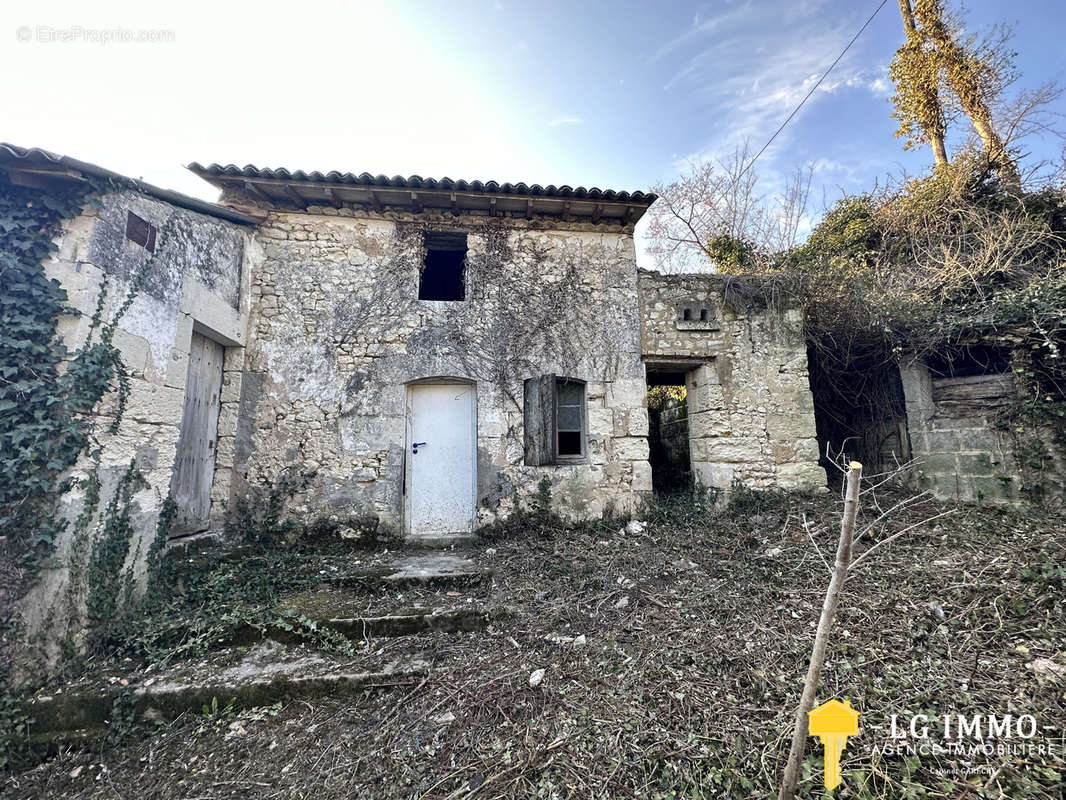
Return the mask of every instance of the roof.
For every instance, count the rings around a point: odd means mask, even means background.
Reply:
[[[516,183],[505,183],[429,178],[346,173],[261,168],[251,165],[244,166],[212,164],[206,167],[194,162],[187,166],[191,171],[219,188],[243,190],[261,201],[273,204],[294,205],[302,209],[312,204],[341,206],[345,203],[372,207],[379,214],[387,208],[420,212],[428,208],[438,210],[524,213],[529,218],[535,213],[569,217],[591,217],[596,222],[609,219],[626,223],[635,221],[657,199],[653,193],[606,190],[593,188]]]
[[[84,182],[87,176],[118,180],[141,192],[177,206],[230,221],[245,224],[254,224],[260,221],[256,218],[233,209],[149,184],[143,181],[130,178],[102,167],[67,156],[60,155],[38,148],[27,148],[8,143],[0,143],[0,171],[5,172],[14,183],[40,189],[47,189],[58,185]]]

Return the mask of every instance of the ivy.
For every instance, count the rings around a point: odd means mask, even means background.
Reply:
[[[90,399],[85,393],[75,397],[70,390],[78,385],[77,376],[60,375],[60,365],[69,354],[56,333],[59,315],[70,312],[65,291],[56,280],[47,278],[41,261],[56,249],[54,241],[62,222],[79,214],[89,190],[82,188],[48,194],[6,183],[0,185],[0,416],[0,450],[5,456],[0,466],[0,531],[14,540],[31,560],[49,555],[61,524],[51,516],[54,498],[70,486],[59,477],[72,465],[88,440],[76,412]]]
[[[122,583],[120,579],[129,551],[132,536],[131,515],[131,503],[133,495],[146,484],[135,464],[131,463],[121,478],[111,498],[101,521],[101,529],[95,539],[89,563],[88,602],[88,618],[96,626],[101,626],[115,617]]]
[[[105,277],[85,342],[71,354],[57,331],[59,316],[80,313],[67,304],[68,296],[57,280],[47,278],[42,261],[57,249],[54,241],[64,221],[77,216],[86,204],[95,204],[94,192],[125,187],[91,180],[87,185],[45,192],[0,182],[0,386],[0,452],[6,453],[0,468],[0,532],[14,540],[32,574],[54,551],[56,539],[66,522],[54,512],[57,500],[74,486],[68,472],[87,449],[98,462],[100,449],[94,438],[94,410],[108,393],[117,389],[117,397],[107,432],[117,433],[129,394],[129,377],[113,340],[119,322],[142,289],[157,255],[163,250],[169,227],[161,229],[154,255],[141,265],[114,317],[106,324],[102,318],[108,287]]]

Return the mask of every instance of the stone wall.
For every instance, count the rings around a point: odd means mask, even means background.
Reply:
[[[643,352],[649,368],[687,371],[688,419],[692,465],[695,478],[704,486],[727,491],[736,480],[749,487],[809,490],[825,487],[826,476],[818,461],[813,402],[808,381],[806,349],[802,333],[802,315],[797,308],[780,313],[770,309],[734,309],[725,300],[726,277],[703,274],[664,275],[642,270],[639,274]]]
[[[644,381],[640,355],[636,268],[631,228],[471,214],[405,214],[312,206],[304,211],[272,211],[257,232],[264,260],[253,278],[250,344],[244,360],[236,439],[220,444],[219,459],[231,459],[239,479],[271,478],[291,464],[317,470],[316,482],[298,507],[313,515],[371,513],[387,524],[402,525],[406,385],[430,377],[459,378],[477,382],[478,519],[483,523],[509,511],[517,497],[531,494],[542,477],[550,477],[558,509],[573,516],[597,516],[610,504],[631,508],[650,487]],[[589,463],[564,466],[525,467],[523,445],[523,380],[552,373],[588,381]],[[417,300],[425,230],[467,232],[466,300],[450,302]]]
[[[83,346],[102,291],[106,292],[101,317],[104,323],[114,320],[131,288],[131,280],[152,253],[125,237],[128,211],[156,226],[158,254],[142,290],[119,320],[113,342],[119,349],[129,377],[129,396],[117,434],[107,432],[116,412],[117,392],[113,391],[102,400],[94,437],[102,448],[97,474],[102,484],[98,512],[105,508],[120,478],[133,462],[145,480],[131,503],[133,535],[127,562],[139,576],[164,498],[168,495],[182,416],[189,349],[193,329],[239,351],[244,341],[247,318],[247,230],[240,225],[177,207],[136,191],[128,190],[102,196],[99,209],[88,205],[81,215],[66,223],[57,242],[58,250],[45,265],[46,273],[66,289],[69,305],[78,312],[59,319],[59,333],[71,353]],[[69,523],[57,549],[56,567],[46,569],[22,603],[26,628],[31,631],[67,612],[58,608],[69,575],[72,527]],[[84,499],[84,483],[63,497],[58,512],[70,522],[80,514]],[[94,466],[85,454],[72,472],[74,477],[83,480]],[[228,486],[229,475],[216,471],[218,482]],[[96,531],[95,519],[88,531]],[[221,516],[221,503],[214,516]]]
[[[1022,479],[1014,453],[1014,441],[1009,431],[995,425],[995,419],[1014,389],[1011,373],[955,378],[937,378],[921,361],[903,364],[900,370],[906,404],[907,422],[912,457],[919,460],[914,476],[919,488],[932,490],[939,498],[966,501],[1006,502],[1017,498]]]

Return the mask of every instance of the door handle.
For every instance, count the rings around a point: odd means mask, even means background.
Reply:
[[[426,442],[416,442],[412,444],[412,454],[418,454],[418,448],[426,445]]]

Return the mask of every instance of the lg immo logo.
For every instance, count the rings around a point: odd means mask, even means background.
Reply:
[[[891,714],[888,740],[881,745],[873,745],[873,751],[887,755],[1006,755],[1021,756],[1054,755],[1062,752],[1062,742],[1040,738],[1041,727],[1034,715],[945,713],[937,716],[920,713],[907,716]]]

